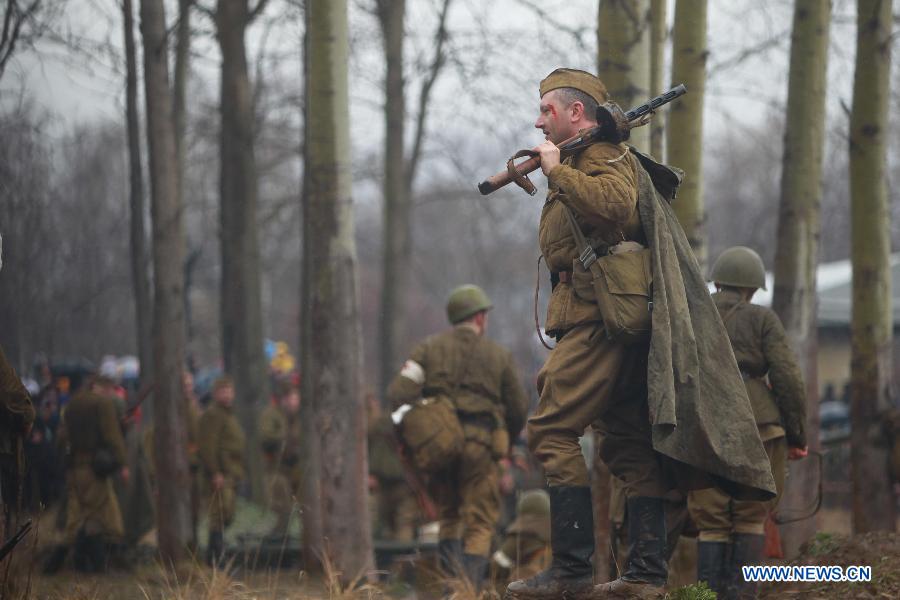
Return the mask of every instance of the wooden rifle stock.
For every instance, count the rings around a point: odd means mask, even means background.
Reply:
[[[646,124],[658,108],[685,94],[687,90],[683,84],[679,84],[666,92],[626,112],[614,103],[607,103],[597,107],[597,126],[582,132],[558,144],[563,158],[588,144],[600,141],[618,143],[628,140],[630,128]],[[514,180],[508,169],[492,176],[477,185],[481,195],[487,195],[505,186]],[[514,166],[517,173],[523,177],[540,168],[540,156],[533,156]],[[535,191],[529,191],[533,195]]]

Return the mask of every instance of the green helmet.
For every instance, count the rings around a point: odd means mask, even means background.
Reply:
[[[549,495],[544,489],[533,489],[525,492],[521,495],[517,505],[517,516],[530,515],[541,517],[548,517],[551,511]]]
[[[766,289],[765,278],[765,269],[762,259],[753,249],[742,246],[736,246],[723,251],[712,266],[710,278],[715,283],[729,286]]]
[[[468,284],[456,288],[451,293],[448,299],[447,306],[447,314],[449,321],[453,324],[458,323],[482,311],[492,309],[492,303],[486,294],[479,286]]]

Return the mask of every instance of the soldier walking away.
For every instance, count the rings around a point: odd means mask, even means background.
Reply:
[[[484,336],[492,303],[483,290],[475,285],[465,285],[457,288],[450,294],[447,305],[447,316],[454,328],[429,337],[415,347],[402,369],[389,386],[388,397],[395,408],[422,398],[449,398],[455,407],[464,433],[465,443],[459,460],[444,472],[433,476],[429,487],[439,511],[439,551],[442,566],[447,570],[461,566],[466,577],[478,588],[482,585],[488,566],[492,538],[499,516],[500,505],[497,461],[509,453],[509,441],[517,436],[524,422],[527,400],[510,352]]]
[[[208,495],[208,512],[209,534],[207,548],[207,563],[212,566],[220,564],[224,551],[224,530],[232,523],[235,513],[236,487],[245,477],[244,463],[245,435],[233,412],[235,392],[232,378],[222,375],[212,385],[212,403],[200,418],[198,426],[199,455]]]
[[[44,570],[49,573],[57,571],[64,562],[68,548],[73,548],[74,568],[86,572],[102,572],[107,571],[110,547],[121,545],[124,532],[122,516],[112,479],[117,474],[124,481],[129,480],[130,472],[126,462],[126,451],[117,407],[111,392],[115,387],[115,382],[104,376],[90,376],[64,409],[58,439],[67,457],[66,472],[67,502],[66,507],[65,546],[56,548]]]
[[[722,253],[712,267],[711,278],[717,289],[713,299],[725,325],[746,387],[761,439],[768,454],[778,493],[776,498],[768,502],[738,501],[716,487],[692,491],[687,500],[693,521],[699,531],[697,577],[724,598],[752,598],[756,596],[755,584],[743,580],[741,566],[760,564],[763,557],[765,519],[776,506],[784,487],[787,460],[796,460],[806,456],[805,413],[806,394],[802,374],[778,316],[768,308],[750,303],[758,288],[766,289],[764,264],[758,254],[748,247],[732,247]]]
[[[292,509],[295,504],[301,481],[301,427],[299,412],[301,399],[298,388],[290,382],[282,382],[276,390],[276,404],[266,407],[259,418],[259,430],[266,471],[266,490],[269,508],[277,515],[276,523],[268,535],[273,540],[281,542],[288,533]]]
[[[611,598],[661,598],[667,579],[667,535],[664,497],[677,483],[702,482],[718,476],[743,497],[768,498],[774,496],[774,484],[728,341],[686,238],[669,204],[682,175],[623,144],[604,142],[585,143],[562,158],[557,144],[597,124],[597,108],[608,101],[604,84],[589,72],[560,68],[540,83],[540,111],[534,126],[542,130],[547,140],[536,148],[549,188],[539,224],[539,243],[553,283],[545,329],[558,341],[536,378],[540,404],[526,426],[529,447],[543,465],[550,495],[552,563],[550,568],[529,579],[512,582],[507,589],[508,599]],[[592,580],[593,516],[588,474],[578,441],[590,425],[602,434],[598,455],[625,485],[628,538],[634,541],[620,579],[594,587]],[[647,299],[636,306],[648,315],[652,305],[652,329],[644,339],[612,337],[615,329],[603,322],[596,283],[588,265],[603,270],[606,295],[640,293]],[[577,247],[575,239],[583,237],[585,247]],[[620,264],[618,273],[604,270]],[[593,254],[598,260],[578,260]]]

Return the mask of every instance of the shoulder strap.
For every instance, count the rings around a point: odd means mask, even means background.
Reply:
[[[741,307],[745,302],[741,300],[731,307],[722,317],[722,321],[726,324],[732,316],[736,313],[737,309]]]
[[[563,203],[562,205],[572,232],[576,244],[576,248],[579,254],[578,258],[585,270],[589,269],[592,263],[594,263],[598,258],[595,250],[588,242],[576,221],[571,209]]]

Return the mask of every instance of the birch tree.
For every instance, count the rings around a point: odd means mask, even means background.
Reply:
[[[892,325],[890,250],[890,211],[886,172],[892,14],[892,0],[857,0],[857,49],[849,142],[853,287],[852,301],[851,418],[851,452],[854,531],[859,533],[877,530],[893,531],[896,526],[896,503],[888,471],[889,447],[880,420],[881,413],[891,405]]]
[[[651,28],[650,0],[601,0],[599,4],[597,33],[598,47],[598,74],[605,84],[611,99],[627,110],[643,101],[649,96],[651,84],[650,76],[651,58],[650,54]],[[630,143],[645,151],[650,149],[650,131],[647,126],[631,130]]]
[[[672,84],[685,83],[689,93],[674,101],[668,113],[667,148],[667,162],[686,171],[684,181],[679,189],[678,200],[673,207],[700,264],[705,265],[706,259],[705,222],[702,182],[703,175],[702,154],[703,120],[707,54],[707,0],[677,0],[675,6],[673,37]]]
[[[825,137],[825,105],[830,13],[830,0],[795,0],[788,81],[788,95],[777,234],[773,307],[783,323],[804,374],[807,386],[807,440],[814,451],[818,446],[818,387],[816,347],[816,273],[819,260],[820,210],[822,196],[822,165]],[[793,482],[788,488],[785,505],[802,506],[809,490],[815,488],[818,475],[812,462],[804,461],[796,466]],[[789,554],[793,554],[816,530],[815,519],[807,519],[783,528],[783,541]]]
[[[151,190],[154,284],[153,355],[155,393],[154,398],[154,443],[156,470],[159,480],[167,483],[159,488],[157,504],[159,549],[164,561],[176,565],[184,557],[191,530],[189,495],[190,481],[187,460],[185,419],[181,385],[184,360],[183,277],[184,238],[181,205],[178,189],[175,137],[172,116],[172,103],[169,82],[166,36],[165,10],[163,0],[141,0],[141,28],[144,45],[143,52]]]
[[[346,0],[309,0],[306,6],[306,81],[303,221],[304,291],[301,331],[301,363],[304,367],[303,390],[306,459],[304,524],[305,548],[321,552],[333,564],[345,582],[368,572],[374,567],[366,487],[368,476],[365,411],[361,386],[362,349],[351,184],[351,154],[349,130],[348,59],[349,50]]]
[[[667,23],[668,7],[668,0],[651,0],[650,17],[650,96],[655,97],[663,92],[664,80],[665,51],[668,39],[668,27]],[[660,161],[665,161],[665,119],[661,116],[657,116],[650,122],[650,153]]]

